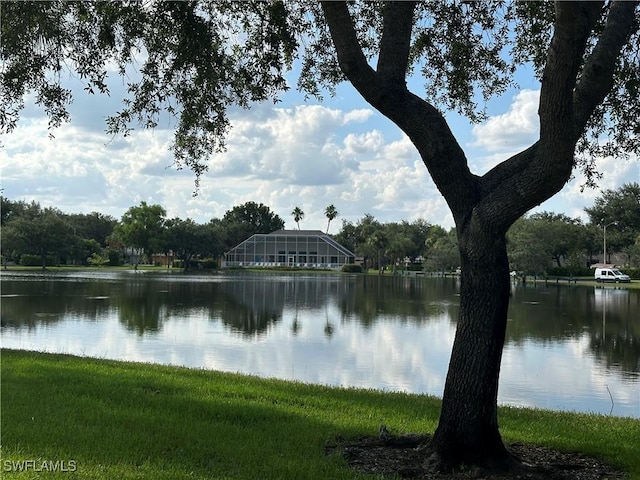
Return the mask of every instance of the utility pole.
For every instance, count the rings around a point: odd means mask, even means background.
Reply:
[[[608,224],[604,225],[603,230],[603,248],[604,258],[603,263],[605,264],[609,263],[607,261],[607,253],[606,234],[606,230],[608,226],[613,225],[617,223],[618,222],[614,221]]]

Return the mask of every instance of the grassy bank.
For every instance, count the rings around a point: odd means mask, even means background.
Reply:
[[[8,350],[2,350],[1,364],[2,478],[126,479],[322,479],[367,478],[352,473],[340,458],[324,456],[324,447],[338,436],[349,437],[375,433],[382,422],[393,432],[433,432],[438,418],[439,401],[431,397],[361,390],[348,390],[199,370]],[[640,420],[507,408],[500,410],[500,421],[505,441],[530,443],[597,456],[628,471],[631,479],[640,479]],[[17,472],[20,466],[28,466],[28,471]],[[57,465],[58,472],[47,472]]]

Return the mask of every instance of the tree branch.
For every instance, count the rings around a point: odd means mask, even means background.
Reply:
[[[405,86],[405,82],[413,22],[413,16],[416,2],[389,2],[384,5],[383,22],[383,29],[377,67],[378,74],[384,81],[397,82]]]
[[[631,35],[635,17],[635,10],[638,5],[637,1],[616,1],[611,4],[610,9],[604,29],[593,51],[587,60],[573,95],[574,113],[574,137],[576,142],[581,135],[593,112],[611,90],[613,83],[613,75],[615,71],[617,59],[623,47]]]
[[[479,208],[496,208],[491,198],[496,198],[508,205],[503,211],[503,219],[508,223],[559,191],[569,178],[574,164],[575,145],[595,108],[600,104],[610,89],[617,56],[629,35],[636,3],[615,2],[604,30],[594,51],[588,59],[577,87],[576,83],[589,37],[602,13],[602,3],[557,2],[556,7],[556,24],[543,77],[539,108],[540,124],[540,140],[527,149],[499,165],[482,177],[483,204]],[[621,18],[627,16],[623,26]]]
[[[450,129],[443,115],[432,105],[407,90],[405,82],[414,5],[387,5],[384,10],[383,37],[377,72],[370,67],[359,45],[349,12],[344,2],[325,1],[321,3],[342,71],[366,101],[397,125],[412,140],[432,178],[447,202],[457,222],[464,223],[474,205],[479,200],[477,179],[469,170],[465,154]],[[403,39],[391,39],[391,35],[399,31],[403,33]]]
[[[602,10],[603,2],[559,2],[556,3],[556,15],[554,32],[548,52],[546,65],[543,73],[539,107],[540,125],[540,138],[543,149],[543,155],[547,153],[544,147],[548,146],[554,150],[556,154],[570,155],[572,160],[575,144],[573,137],[573,92],[589,36],[598,19],[598,13]]]
[[[345,2],[323,1],[321,4],[337,54],[339,66],[345,75],[355,87],[366,99],[371,87],[375,82],[375,72],[366,59],[358,42],[355,30]]]

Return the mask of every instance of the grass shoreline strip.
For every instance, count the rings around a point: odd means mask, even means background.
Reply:
[[[348,438],[374,434],[382,422],[395,432],[433,432],[438,420],[440,400],[431,396],[360,389],[347,389],[196,369],[3,349],[1,353],[1,429],[3,478],[39,478],[109,479],[284,479],[369,478],[349,470],[342,458],[324,456],[324,447],[339,437]],[[602,459],[628,472],[631,480],[640,480],[640,420],[603,416],[506,407],[500,407],[501,432],[507,442],[531,443],[566,451],[576,451]]]

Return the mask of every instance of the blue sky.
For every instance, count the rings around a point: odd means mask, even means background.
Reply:
[[[124,90],[122,79],[110,78],[111,96],[91,96],[84,93],[79,82],[70,77],[67,82],[76,90],[71,108],[71,122],[53,131],[54,139],[48,137],[47,118],[29,100],[17,130],[2,138],[0,184],[4,195],[11,200],[35,201],[71,213],[103,212],[119,219],[126,209],[142,201],[163,205],[169,217],[191,218],[201,223],[222,215],[234,206],[250,201],[266,204],[286,221],[286,228],[296,228],[290,212],[298,205],[306,214],[299,226],[304,229],[326,229],[325,207],[332,203],[340,213],[330,232],[337,233],[343,220],[355,222],[368,213],[383,222],[422,219],[449,229],[454,224],[451,215],[410,141],[398,128],[368,105],[348,83],[340,86],[335,97],[327,97],[322,103],[305,100],[296,90],[286,93],[278,105],[270,102],[253,106],[250,110],[231,109],[232,128],[227,138],[227,152],[215,155],[202,178],[198,195],[193,197],[194,176],[189,170],[175,171],[169,147],[173,133],[171,120],[165,120],[154,131],[136,130],[128,137],[109,137],[105,132],[104,118],[119,109]],[[519,75],[520,89],[512,89],[488,105],[489,120],[477,126],[452,113],[447,115],[452,129],[467,154],[472,172],[480,174],[537,140],[538,126],[537,113],[538,83],[525,72]],[[560,193],[537,208],[586,219],[583,207],[590,206],[603,189],[615,189],[626,183],[640,181],[640,162],[603,158],[597,163],[604,176],[598,189],[581,191],[582,177],[570,181]]]

